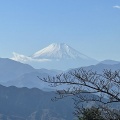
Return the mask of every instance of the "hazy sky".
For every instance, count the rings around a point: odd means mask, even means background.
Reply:
[[[30,55],[39,50],[47,46],[52,43],[65,43],[71,46],[82,53],[99,60],[109,59],[120,60],[120,0],[0,0],[0,57],[12,57],[12,52],[15,52],[26,55]]]

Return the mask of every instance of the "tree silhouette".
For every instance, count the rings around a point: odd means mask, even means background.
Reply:
[[[75,70],[68,71],[70,72],[60,74],[53,77],[48,76],[47,78],[41,78],[37,77],[41,80],[48,83],[53,87],[56,87],[60,85],[65,85],[68,87],[67,89],[57,90],[57,94],[60,95],[53,100],[61,99],[65,97],[73,95],[77,98],[74,98],[75,103],[79,108],[79,104],[77,103],[86,102],[94,102],[97,108],[100,108],[106,115],[106,119],[116,119],[119,115],[120,113],[118,112],[120,109],[120,103],[119,105],[120,99],[120,71],[114,71],[105,69],[101,74],[98,73],[91,70],[85,70],[82,68]],[[116,111],[112,108],[114,108],[112,105],[117,103],[117,104],[118,109]]]

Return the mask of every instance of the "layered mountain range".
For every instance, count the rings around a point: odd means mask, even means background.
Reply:
[[[52,87],[51,88],[49,84],[42,81],[36,76],[39,76],[41,78],[45,78],[49,76],[51,77],[56,76],[56,75],[61,73],[64,72],[66,73],[70,71],[70,70],[65,71],[57,70],[50,70],[43,68],[45,69],[36,69],[31,66],[30,65],[15,61],[10,59],[4,58],[0,58],[0,84],[7,86],[25,87],[32,88],[38,88],[45,91],[49,91],[57,89],[57,88]],[[102,72],[104,69],[119,70],[120,68],[120,63],[118,61],[114,61],[108,60],[107,61],[103,61],[98,64],[94,65],[92,65],[84,67],[83,68],[87,70],[93,70],[98,72]],[[62,86],[57,87],[60,89],[62,89]],[[77,67],[79,68],[75,68],[78,69],[81,67]],[[71,69],[74,70],[76,70],[75,69]]]
[[[37,76],[40,76],[41,78],[49,76],[55,76],[55,75],[60,73],[63,71],[58,70],[54,70],[40,69],[36,69],[31,66],[27,64],[22,64],[24,63],[19,62],[6,58],[0,58],[0,84],[7,86],[9,86],[13,85],[19,87],[23,87],[34,88],[32,87],[38,88],[44,90],[48,90],[49,88],[51,89],[48,85],[48,84],[43,82],[39,80]]]
[[[66,70],[70,68],[75,68],[77,67],[90,65],[98,63],[98,61],[79,52],[73,48],[68,45],[63,43],[59,44],[53,43],[46,47],[41,50],[38,51],[33,54],[34,55],[28,56],[22,55],[14,52],[13,55],[14,55],[12,59],[20,62],[27,63],[35,67],[36,68],[42,68],[53,69],[57,69]]]
[[[36,69],[29,65],[16,61],[6,58],[0,58],[0,85],[1,83],[0,87],[0,119],[3,120],[73,120],[74,118],[73,114],[72,113],[74,110],[74,105],[72,100],[68,98],[55,102],[51,102],[51,98],[55,97],[54,89],[63,89],[63,86],[58,87],[60,88],[54,88],[49,86],[49,84],[41,81],[37,76],[41,78],[45,77],[45,78],[49,76],[52,77],[63,72],[68,73],[66,72],[71,72],[77,69],[79,69],[79,65],[78,68],[65,71],[56,70],[40,69]],[[87,70],[91,70],[96,71],[100,73],[105,69],[118,70],[120,69],[120,62],[116,61],[109,60],[105,60],[95,65],[92,65],[84,67],[83,68]],[[94,105],[89,103],[85,106]],[[113,105],[114,107],[118,106],[118,103],[117,106]],[[66,86],[64,86],[64,87],[68,87]]]

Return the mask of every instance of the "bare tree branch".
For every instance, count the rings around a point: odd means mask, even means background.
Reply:
[[[105,69],[101,74],[100,74],[96,72],[91,71],[93,70],[88,70],[88,71],[81,68],[82,69],[73,70],[66,73],[64,73],[54,76],[56,77],[52,77],[42,78],[37,77],[41,80],[45,82],[50,83],[51,86],[56,87],[60,85],[67,85],[68,87],[68,89],[62,90],[57,90],[57,94],[60,96],[58,98],[56,97],[55,99],[61,99],[64,97],[70,96],[72,95],[76,97],[77,97],[79,102],[96,102],[99,107],[102,106],[101,108],[104,108],[105,110],[106,106],[112,104],[110,103],[115,103],[120,102],[120,71],[114,71]],[[108,110],[109,112],[110,114],[110,110]],[[103,107],[104,105],[105,107]]]

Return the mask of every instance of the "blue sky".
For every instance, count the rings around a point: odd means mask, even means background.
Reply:
[[[1,0],[0,3],[0,57],[12,57],[12,52],[15,52],[26,55],[30,55],[39,50],[47,46],[52,43],[65,43],[69,45],[88,56],[92,57],[99,60],[109,59],[120,60],[120,53],[119,55],[120,49],[120,0]]]

